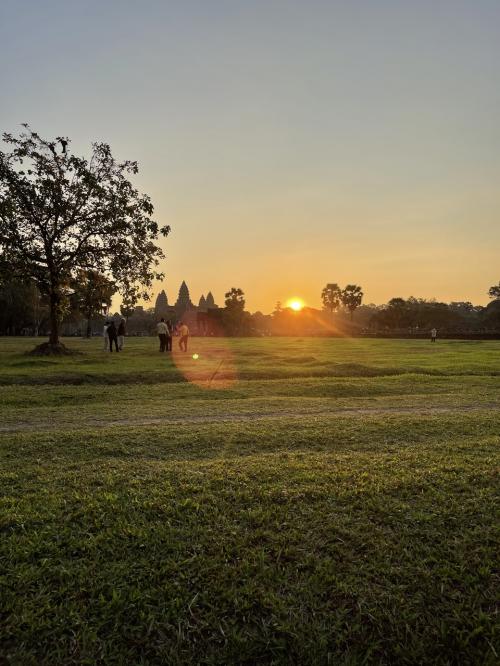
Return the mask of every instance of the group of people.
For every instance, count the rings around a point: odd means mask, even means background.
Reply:
[[[176,332],[179,337],[179,347],[182,351],[187,352],[190,332],[188,327],[184,322],[179,322],[175,330],[170,321],[166,321],[162,317],[161,320],[157,325],[157,330],[160,343],[160,352],[172,351],[172,337]],[[124,347],[124,343],[126,332],[126,319],[122,317],[117,327],[113,319],[105,322],[103,333],[103,350],[107,351],[109,345],[109,352],[113,352],[113,343],[117,352],[122,351]]]
[[[174,334],[174,330],[170,321],[166,321],[162,317],[161,320],[157,325],[157,331],[160,343],[159,352],[165,352],[172,351],[172,338]],[[190,333],[188,326],[183,322],[179,322],[176,331],[179,337],[179,347],[181,351],[187,352],[189,335]]]
[[[114,320],[106,321],[104,326],[103,337],[104,343],[103,350],[106,351],[109,343],[109,351],[112,352],[114,342],[116,353],[123,350],[126,331],[126,319],[122,317],[117,327]]]

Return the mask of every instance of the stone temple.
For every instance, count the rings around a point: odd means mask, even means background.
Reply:
[[[169,304],[166,292],[163,289],[157,296],[154,310],[155,316],[158,320],[162,317],[175,323],[182,321],[186,323],[190,328],[195,329],[199,328],[199,323],[204,319],[198,315],[206,314],[219,308],[215,302],[212,293],[208,292],[206,296],[202,295],[199,300],[198,305],[194,305],[191,299],[188,287],[184,280],[180,287],[177,299],[174,305]]]

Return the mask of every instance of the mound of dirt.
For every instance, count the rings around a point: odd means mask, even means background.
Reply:
[[[29,352],[26,353],[31,356],[62,356],[75,355],[79,353],[69,349],[62,343],[53,344],[49,342],[44,343],[39,345]]]

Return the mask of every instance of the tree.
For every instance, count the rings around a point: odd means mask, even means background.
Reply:
[[[255,335],[267,335],[270,333],[272,322],[272,315],[265,315],[261,312],[257,311],[250,316],[251,332]]]
[[[86,333],[87,337],[91,337],[91,321],[93,317],[111,306],[112,297],[116,290],[114,283],[96,270],[82,270],[80,269],[72,280],[71,284],[72,292],[71,299],[73,307],[79,311],[87,320],[87,329]]]
[[[404,298],[399,297],[395,297],[390,299],[387,305],[386,316],[387,320],[396,328],[400,328],[403,322],[404,318],[408,315],[409,309],[407,303]]]
[[[496,300],[500,299],[500,282],[499,281],[498,285],[495,285],[490,288],[488,292],[489,297]]]
[[[360,306],[362,302],[363,294],[361,287],[356,285],[348,285],[342,290],[341,299],[342,303],[349,311],[351,320],[353,319],[354,311]]]
[[[122,303],[120,307],[120,311],[123,317],[129,319],[133,315],[135,307],[135,298],[125,295],[123,298]]]
[[[224,318],[227,330],[232,335],[238,335],[241,331],[245,316],[244,309],[245,305],[244,292],[239,288],[232,287],[225,295],[225,307]]]
[[[321,295],[324,310],[329,310],[331,314],[336,311],[337,311],[342,301],[342,291],[337,283],[328,283],[323,289]]]
[[[164,252],[155,244],[159,235],[166,236],[171,229],[167,226],[160,227],[152,218],[153,206],[149,197],[138,192],[127,178],[131,174],[137,174],[138,167],[135,161],[116,162],[108,144],[94,142],[90,160],[71,154],[68,150],[69,140],[58,136],[53,142],[43,139],[27,125],[22,126],[26,129],[17,137],[7,133],[3,135],[4,142],[12,147],[10,152],[0,152],[0,269],[33,280],[42,294],[47,296],[50,309],[50,342],[39,348],[40,353],[65,352],[64,346],[59,343],[59,329],[64,302],[64,291],[79,270],[94,270],[113,281],[117,289],[131,300],[147,296],[153,280],[164,277],[157,269]]]
[[[225,293],[225,307],[232,310],[239,311],[243,312],[245,305],[244,292],[240,288],[236,288],[232,287],[229,292]]]

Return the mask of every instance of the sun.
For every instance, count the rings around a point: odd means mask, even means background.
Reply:
[[[303,308],[305,304],[303,300],[299,298],[291,298],[287,303],[287,307],[288,307],[297,312],[303,309]]]

